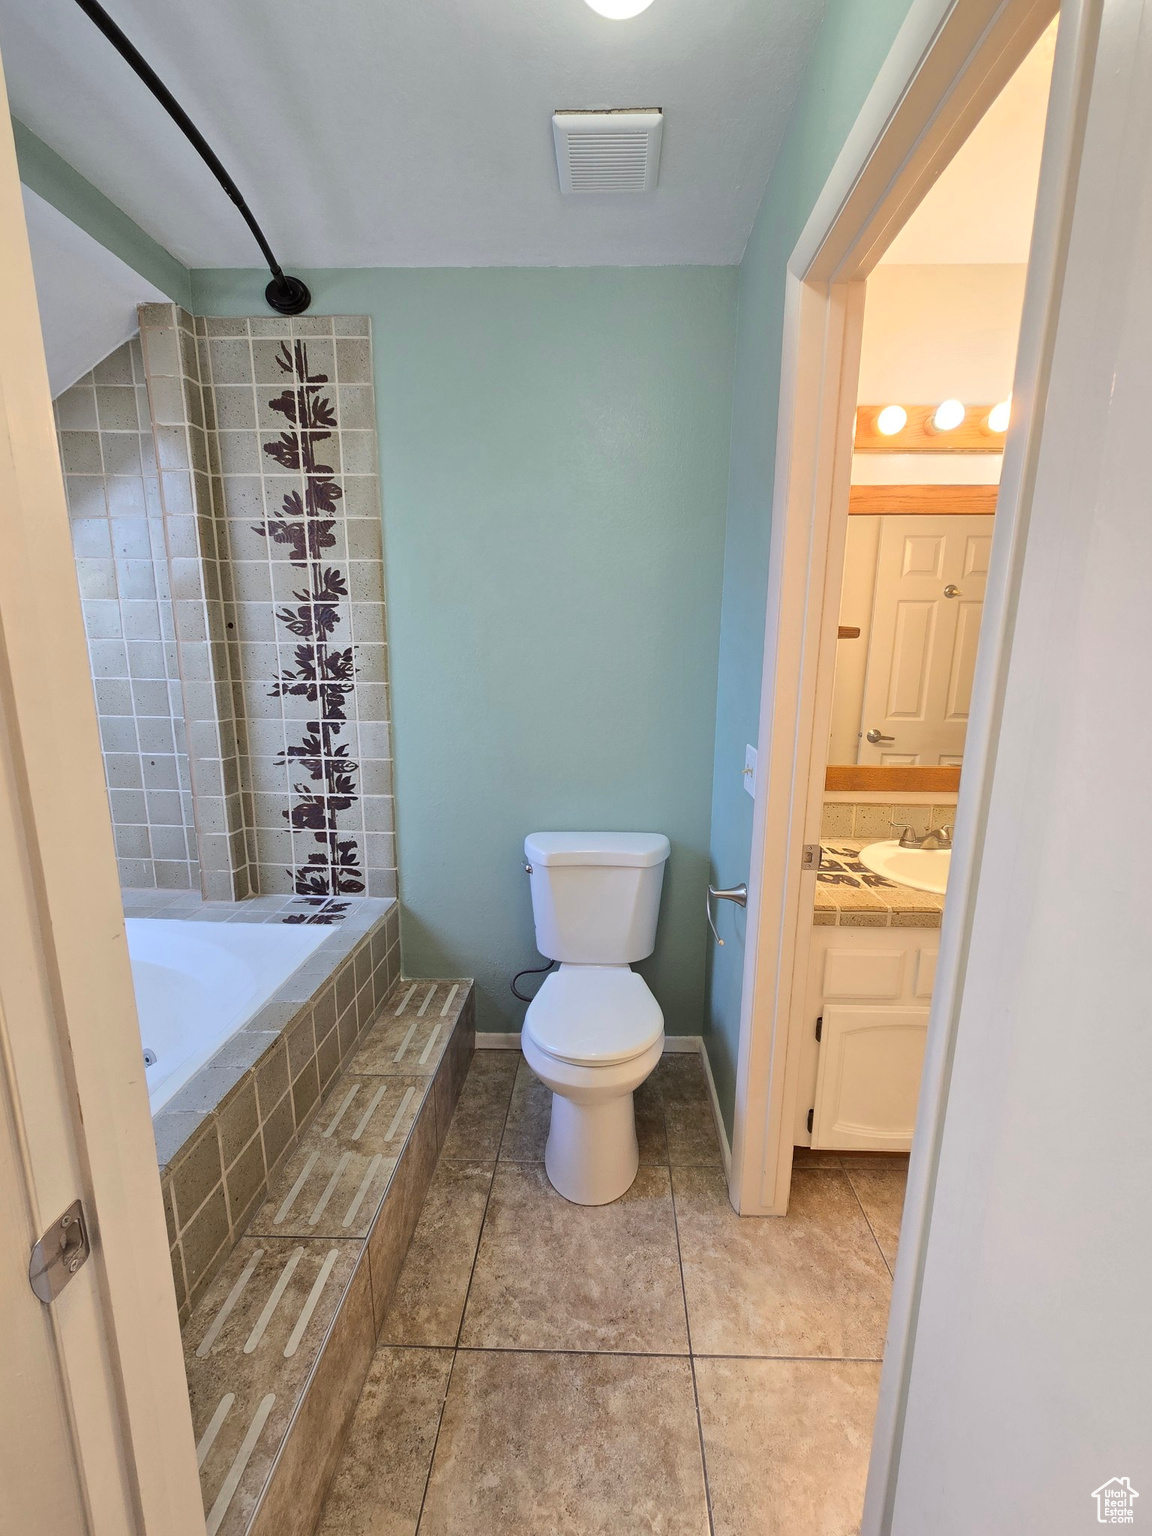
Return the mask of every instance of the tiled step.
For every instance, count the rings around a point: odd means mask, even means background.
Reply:
[[[309,1536],[374,1351],[378,1331],[413,1231],[474,1047],[474,1001],[471,981],[400,981],[325,1099],[310,1129],[270,1185],[269,1195],[184,1328],[185,1355],[208,1536]]]

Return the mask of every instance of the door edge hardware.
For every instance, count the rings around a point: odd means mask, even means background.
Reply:
[[[819,843],[803,845],[802,852],[801,871],[818,871],[821,864],[821,847]]]
[[[747,886],[745,882],[731,888],[718,889],[709,884],[706,893],[706,916],[717,945],[722,948],[725,942],[719,935],[713,920],[711,904],[713,899],[722,899],[731,901],[742,908],[747,906]]]
[[[88,1259],[91,1249],[86,1220],[81,1200],[77,1199],[51,1225],[32,1249],[29,1264],[29,1282],[35,1295],[46,1305],[54,1300]]]

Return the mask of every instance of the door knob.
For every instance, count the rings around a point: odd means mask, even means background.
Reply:
[[[896,739],[891,736],[884,735],[876,728],[872,728],[866,734],[866,741],[874,745],[884,742],[892,742]]]
[[[953,599],[961,596],[961,589],[954,584],[950,583],[943,590],[943,595],[947,598]]]
[[[706,912],[707,920],[718,946],[723,947],[725,942],[719,935],[712,917],[711,902],[713,898],[729,900],[742,907],[747,907],[747,886],[745,882],[740,885],[726,889],[716,889],[709,884],[707,888],[706,901]]]

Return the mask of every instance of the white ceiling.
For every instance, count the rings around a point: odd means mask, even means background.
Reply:
[[[883,261],[893,264],[994,264],[1025,263],[1028,257],[1056,32],[1053,21],[887,251]]]
[[[138,328],[136,305],[147,301],[165,302],[166,296],[36,194],[25,187],[23,198],[51,391],[54,398],[135,333]]]
[[[184,105],[239,184],[285,266],[387,266],[728,264],[740,260],[824,6],[824,0],[658,0],[631,22],[608,22],[577,0],[208,0],[109,0],[109,10]],[[0,37],[13,113],[183,262],[193,267],[258,265],[258,252],[239,218],[179,132],[72,0],[0,0]],[[562,198],[558,190],[550,121],[554,108],[660,106],[666,114],[659,188],[652,194]]]

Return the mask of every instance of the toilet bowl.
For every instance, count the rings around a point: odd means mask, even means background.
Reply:
[[[547,979],[529,1008],[522,1031],[522,1050],[527,1063],[553,1095],[551,1119],[545,1154],[545,1169],[554,1188],[568,1200],[585,1205],[606,1204],[620,1197],[631,1185],[639,1168],[633,1094],[659,1062],[664,1040],[662,1011],[641,977],[626,967],[565,966]]]
[[[657,833],[536,833],[525,840],[538,949],[561,964],[558,971],[548,976],[527,1010],[521,1037],[524,1059],[554,1096],[544,1164],[551,1183],[563,1197],[580,1204],[601,1205],[621,1197],[633,1182],[639,1164],[632,1095],[659,1062],[664,1040],[662,1011],[643,979],[629,965],[651,953],[654,945],[664,865],[669,855],[668,839]]]

